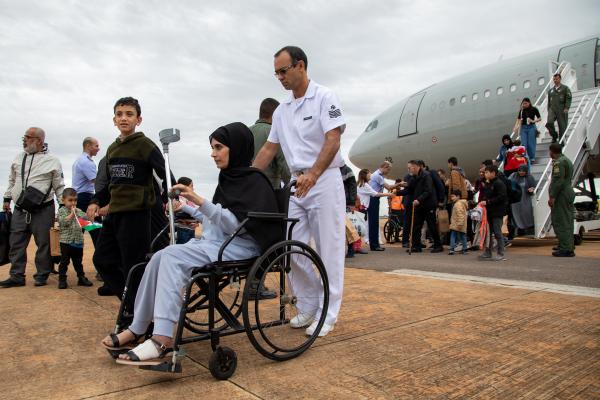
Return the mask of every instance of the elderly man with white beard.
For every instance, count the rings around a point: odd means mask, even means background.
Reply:
[[[10,277],[6,280],[0,282],[0,287],[8,288],[25,285],[25,270],[27,259],[26,249],[33,234],[37,247],[35,262],[37,272],[34,276],[35,286],[45,286],[52,266],[49,243],[49,230],[53,226],[55,215],[55,207],[54,196],[60,199],[64,188],[64,179],[61,165],[58,159],[48,153],[45,143],[45,133],[41,128],[30,127],[22,138],[24,151],[18,154],[11,165],[9,176],[8,188],[4,196],[3,210],[10,213],[12,200],[15,204],[11,223],[10,238],[10,249],[9,258],[11,262]]]

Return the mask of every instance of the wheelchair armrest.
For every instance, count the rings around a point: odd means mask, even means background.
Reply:
[[[285,220],[287,216],[287,215],[283,213],[277,213],[257,212],[248,212],[247,215],[249,218],[264,219],[270,219]]]
[[[248,222],[249,218],[245,218],[236,228],[235,230],[229,237],[221,246],[218,253],[218,258],[217,260],[219,263],[222,262],[222,256],[225,249],[231,242],[239,233],[245,225]]]

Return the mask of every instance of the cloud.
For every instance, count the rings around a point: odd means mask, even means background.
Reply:
[[[218,174],[209,156],[208,135],[219,125],[238,120],[251,125],[257,117],[258,103],[265,97],[283,98],[287,95],[273,76],[272,54],[285,44],[296,44],[307,50],[311,78],[335,90],[343,104],[348,125],[341,147],[346,155],[352,143],[375,115],[408,95],[431,84],[495,61],[502,55],[506,58],[596,33],[600,4],[593,1],[576,1],[559,11],[544,1],[502,1],[476,2],[460,1],[334,2],[314,1],[273,3],[268,1],[171,2],[155,1],[60,2],[0,1],[0,51],[3,57],[0,67],[0,130],[4,144],[0,157],[0,173],[8,174],[9,166],[20,148],[20,138],[28,126],[41,126],[46,130],[51,151],[61,159],[68,183],[72,161],[76,160],[84,136],[96,136],[105,150],[118,134],[112,124],[112,105],[117,98],[131,94],[141,101],[144,119],[141,129],[156,141],[159,129],[176,126],[182,130],[182,141],[171,146],[172,167],[177,176],[189,175],[209,198]],[[0,189],[6,189],[6,181],[0,179]],[[558,18],[567,23],[550,23]]]

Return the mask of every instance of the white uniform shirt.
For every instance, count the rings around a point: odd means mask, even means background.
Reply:
[[[325,140],[325,133],[339,127],[343,133],[346,125],[337,96],[329,89],[316,83],[311,80],[304,97],[295,100],[292,94],[278,106],[273,115],[271,131],[268,138],[268,142],[279,143],[291,172],[299,171],[311,168],[315,163],[323,147]],[[339,168],[345,165],[339,149],[328,168]]]

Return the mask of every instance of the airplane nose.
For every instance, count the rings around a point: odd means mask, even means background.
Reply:
[[[369,147],[365,138],[365,133],[362,133],[354,142],[351,147],[348,154],[350,161],[356,166],[360,168],[365,168],[368,163],[368,159]]]

